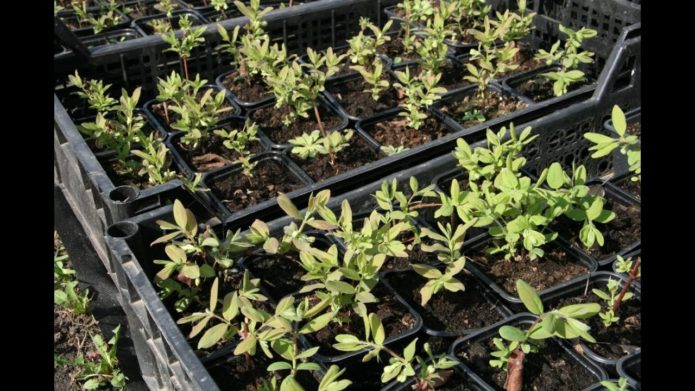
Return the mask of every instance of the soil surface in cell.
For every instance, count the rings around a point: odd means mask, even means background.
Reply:
[[[244,76],[240,74],[238,70],[235,70],[222,78],[222,84],[234,94],[238,101],[251,103],[262,100],[272,96],[272,91],[264,82],[261,76]]]
[[[360,118],[368,118],[381,111],[398,106],[399,102],[399,95],[395,88],[391,87],[380,92],[378,100],[374,100],[370,92],[371,86],[361,78],[327,87],[328,91],[332,93],[348,115]],[[387,79],[386,75],[383,79]]]
[[[553,82],[540,76],[535,77],[525,81],[518,85],[512,85],[518,92],[536,102],[540,102],[554,98],[555,96],[553,88]],[[574,83],[568,87],[568,93],[578,89],[583,86],[588,84],[588,81],[584,81],[580,82]]]
[[[179,138],[175,143],[176,147],[184,161],[195,171],[200,173],[209,171],[223,167],[237,162],[237,159],[241,156],[238,152],[225,147],[223,143],[225,141],[220,137],[214,135],[203,138],[195,148],[182,144]],[[261,153],[264,149],[263,145],[258,141],[254,141],[247,145],[247,150],[254,155]],[[217,128],[229,131],[235,128],[240,131],[243,126],[233,127],[229,124],[226,124]]]
[[[489,91],[484,99],[476,94],[466,96],[462,99],[449,103],[444,103],[441,108],[441,111],[451,116],[460,124],[465,128],[468,128],[493,119],[497,118],[524,108],[528,106],[528,104],[513,97],[492,91]]]
[[[375,140],[384,146],[391,146],[395,147],[402,146],[408,148],[412,148],[424,144],[441,137],[449,133],[447,129],[431,116],[427,118],[419,129],[415,129],[409,126],[407,119],[401,115],[392,119],[378,122],[365,130],[370,133]]]
[[[284,106],[278,109],[273,106],[269,106],[257,110],[252,113],[252,117],[261,127],[269,138],[276,144],[288,144],[289,140],[300,136],[304,133],[310,134],[313,131],[319,129],[313,109],[309,110],[307,119],[299,117],[288,126],[285,126],[282,121],[284,116],[290,113],[292,109],[288,106]],[[337,127],[342,123],[342,119],[332,111],[323,106],[319,106],[319,114],[325,130],[330,131]]]
[[[346,148],[338,152],[335,156],[335,160],[332,165],[330,155],[317,155],[316,157],[304,160],[295,155],[291,155],[293,160],[313,179],[318,182],[349,171],[362,166],[379,159],[380,155],[372,148],[367,143],[367,142],[355,133],[350,140],[350,145]]]

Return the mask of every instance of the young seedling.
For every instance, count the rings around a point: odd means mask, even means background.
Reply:
[[[425,252],[430,252],[437,253],[437,259],[445,265],[446,267],[443,273],[438,268],[424,264],[413,264],[412,266],[414,271],[429,280],[420,290],[421,298],[421,305],[425,306],[432,296],[444,289],[453,292],[464,291],[465,287],[462,282],[454,277],[462,271],[465,265],[466,259],[461,253],[462,248],[467,230],[475,224],[478,220],[474,219],[463,225],[457,225],[455,231],[448,222],[445,228],[440,222],[438,226],[440,233],[435,232],[427,228],[422,228],[421,237],[429,237],[435,241],[434,245],[421,244],[421,250]]]
[[[337,153],[350,146],[349,142],[354,134],[353,129],[347,129],[343,132],[337,131],[332,132],[325,137],[321,137],[320,132],[316,129],[310,134],[305,133],[288,141],[294,146],[291,150],[291,153],[297,155],[303,160],[315,158],[318,155],[328,155],[330,159],[329,164],[334,167]]]
[[[613,324],[619,322],[620,318],[613,310],[613,308],[617,301],[620,288],[620,281],[618,280],[609,279],[606,286],[606,291],[595,288],[591,291],[600,298],[606,301],[606,311],[599,313],[599,315],[605,327],[608,328]],[[634,296],[631,292],[626,292],[622,298],[622,302],[630,299]]]
[[[105,7],[99,11],[99,15],[97,18],[88,11],[87,6],[87,2],[82,2],[80,3],[76,2],[72,4],[72,7],[76,17],[77,21],[79,27],[89,26],[93,29],[95,34],[98,34],[106,29],[116,26],[120,20],[120,17],[117,13],[117,4],[113,1],[105,4]]]
[[[351,69],[358,71],[362,76],[366,83],[372,86],[370,89],[363,91],[370,93],[372,98],[376,103],[379,99],[381,93],[390,87],[390,83],[388,78],[384,78],[384,73],[383,64],[380,59],[376,58],[372,67],[368,68],[360,65],[356,66],[351,66]]]
[[[157,87],[158,90],[157,101],[162,102],[166,124],[170,125],[170,119],[168,109],[168,105],[170,101],[177,106],[185,106],[184,98],[187,96],[197,96],[201,88],[207,83],[207,79],[200,79],[200,75],[196,74],[195,80],[182,79],[180,75],[173,70],[170,75],[164,79],[160,78]]]
[[[453,35],[453,31],[449,30],[445,24],[445,20],[437,11],[432,19],[427,20],[427,25],[423,32],[425,37],[416,42],[416,50],[422,59],[421,65],[421,69],[430,71],[434,74],[440,74],[442,67],[446,65],[447,46],[443,42]]]
[[[362,339],[350,334],[340,334],[335,337],[337,343],[332,346],[337,350],[348,352],[370,349],[368,353],[363,357],[363,362],[370,362],[375,356],[380,361],[379,354],[383,351],[390,356],[388,365],[384,367],[381,377],[382,383],[387,383],[394,379],[403,384],[411,378],[414,382],[412,389],[420,391],[432,391],[438,386],[444,384],[452,374],[451,368],[458,365],[458,361],[450,360],[445,355],[434,356],[428,343],[424,343],[423,347],[429,359],[429,361],[415,355],[418,337],[416,338],[405,347],[401,355],[384,345],[385,337],[385,330],[380,318],[375,313],[371,313],[364,317],[365,335]],[[415,367],[420,366],[417,372]]]
[[[634,174],[631,179],[633,181],[641,181],[641,147],[639,138],[635,135],[626,135],[627,125],[626,118],[624,113],[619,106],[615,105],[612,110],[612,123],[619,137],[612,137],[599,133],[588,132],[584,136],[586,139],[595,144],[589,148],[589,151],[593,151],[592,158],[600,158],[608,155],[618,148],[620,153],[626,156],[630,171]]]
[[[415,129],[419,129],[424,123],[424,121],[428,116],[425,111],[421,111],[423,107],[428,107],[441,98],[441,94],[446,93],[447,89],[437,86],[441,78],[441,74],[436,74],[428,70],[423,72],[418,77],[411,77],[409,67],[405,67],[405,72],[399,71],[395,72],[399,82],[394,84],[406,97],[405,101],[400,105],[407,110],[398,114],[402,116],[405,116],[409,126]]]
[[[426,21],[431,16],[434,14],[434,8],[429,0],[404,0],[396,6],[404,10],[405,15],[404,19],[405,23],[403,46],[405,50],[405,53],[410,53],[414,47],[414,39],[412,31],[415,24]]]
[[[486,16],[484,20],[482,30],[474,29],[469,30],[470,34],[479,41],[478,48],[470,51],[470,62],[466,64],[469,74],[463,77],[464,79],[478,85],[477,93],[484,110],[486,104],[487,96],[487,90],[489,83],[499,75],[518,68],[519,64],[515,60],[519,51],[514,42],[507,41],[503,46],[499,46],[496,42],[503,39],[510,29],[513,19],[509,18],[500,23],[494,23]]]
[[[348,40],[349,47],[347,56],[353,64],[357,64],[360,67],[369,69],[378,60],[377,49],[392,39],[386,33],[390,28],[392,24],[392,20],[388,20],[382,29],[373,24],[369,19],[362,17],[359,22],[361,28],[359,34]],[[371,30],[372,35],[365,34],[367,29]],[[350,69],[357,69],[353,65]]]
[[[230,106],[225,107],[225,100],[226,96],[225,91],[221,90],[215,93],[214,89],[208,88],[200,99],[194,95],[185,95],[181,106],[174,106],[169,109],[180,115],[180,118],[172,124],[172,128],[186,133],[180,139],[181,144],[195,149],[203,139],[209,136],[212,128],[218,121],[222,114],[231,110]]]
[[[211,0],[211,5],[214,7],[215,11],[220,12],[222,15],[223,19],[227,19],[227,15],[225,11],[229,8],[228,7],[227,0]]]
[[[630,389],[626,378],[621,377],[617,381],[611,380],[602,381],[599,383],[609,391],[629,391]]]
[[[80,91],[75,92],[76,95],[86,100],[90,108],[95,110],[99,113],[106,113],[112,110],[117,101],[108,94],[108,90],[111,86],[110,84],[104,85],[103,81],[99,80],[83,80],[76,69],[75,75],[68,75],[69,81],[68,86],[73,86],[79,89]]]
[[[512,326],[507,325],[500,327],[499,332],[500,338],[494,338],[493,342],[499,350],[491,352],[494,359],[490,360],[490,367],[504,369],[507,373],[505,384],[505,391],[522,391],[524,361],[527,354],[538,353],[544,340],[554,337],[565,339],[581,338],[590,342],[597,342],[588,332],[591,328],[581,321],[595,316],[600,310],[600,305],[595,303],[569,305],[549,312],[544,311],[543,304],[537,293],[532,287],[522,280],[517,280],[516,285],[519,296],[528,311],[538,316],[531,326],[525,330]]]
[[[561,41],[557,41],[551,48],[550,52],[540,49],[536,57],[539,60],[543,61],[548,65],[559,63],[561,67],[560,71],[552,72],[547,72],[540,75],[543,77],[554,82],[553,89],[555,96],[560,96],[566,94],[570,85],[585,80],[585,74],[577,68],[582,64],[589,64],[593,62],[593,53],[589,51],[579,51],[584,40],[595,37],[598,31],[584,27],[576,31],[573,30],[560,24],[559,28],[561,32],[568,36],[565,42],[564,49],[560,49]]]
[[[118,364],[116,353],[118,340],[120,335],[120,325],[113,330],[114,334],[107,344],[100,335],[92,335],[91,339],[98,355],[97,360],[85,357],[81,352],[74,360],[70,360],[62,363],[71,365],[80,369],[77,374],[74,379],[81,383],[84,390],[93,390],[109,385],[114,388],[121,390],[125,389],[128,378],[117,368]]]
[[[172,18],[173,14],[173,12],[176,7],[174,3],[174,0],[159,0],[157,4],[156,3],[155,8],[165,14],[168,19]],[[163,21],[166,22],[168,27],[169,27],[168,30],[171,30],[171,26],[167,21]]]
[[[515,12],[511,12],[508,8],[504,13],[496,12],[497,19],[497,23],[508,27],[501,37],[504,42],[511,42],[516,46],[518,41],[528,36],[533,26],[533,19],[536,13],[530,12],[532,13],[527,12],[527,0],[517,0],[517,6],[519,13]]]
[[[485,0],[451,0],[450,2],[440,1],[439,12],[447,23],[447,27],[451,29],[454,33],[451,39],[455,42],[461,41],[463,37],[469,34],[468,29],[476,29],[483,25],[485,17],[491,12],[491,6],[487,4]]]
[[[326,80],[337,73],[339,69],[338,65],[342,62],[346,55],[335,55],[333,51],[329,46],[325,56],[307,47],[307,53],[309,60],[309,64],[300,64],[296,59],[289,64],[280,69],[277,73],[268,75],[265,81],[272,87],[276,100],[275,108],[289,106],[292,110],[283,119],[283,123],[288,126],[299,117],[309,118],[308,112],[312,109],[322,137],[326,137],[327,133],[320,116],[317,102],[319,93],[324,90]],[[307,73],[303,72],[303,68],[307,68]],[[320,70],[325,67],[325,71]]]
[[[395,155],[410,149],[403,146],[391,146],[385,145],[387,146],[381,146],[381,151],[388,156],[390,156]]]
[[[54,289],[54,303],[63,307],[77,314],[86,314],[88,311],[88,305],[90,300],[89,295],[89,290],[87,289],[80,293],[77,287],[78,281],[74,280],[63,283],[61,287]]]
[[[188,61],[192,52],[196,47],[205,42],[203,35],[206,27],[202,26],[194,29],[188,15],[182,15],[179,20],[179,26],[181,30],[181,39],[177,38],[174,32],[162,35],[163,40],[171,46],[164,51],[171,51],[176,53],[179,55],[182,66],[185,79],[189,80]]]
[[[151,133],[149,136],[140,138],[140,142],[142,150],[135,150],[131,151],[132,154],[142,159],[141,169],[137,174],[141,176],[147,175],[149,184],[154,185],[163,184],[177,177],[177,173],[169,168],[171,164],[171,159],[168,154],[169,150],[166,146],[159,138],[155,138],[155,133]]]

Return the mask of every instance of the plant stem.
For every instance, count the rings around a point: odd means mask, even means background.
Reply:
[[[441,207],[443,205],[440,203],[419,203],[421,204],[417,204],[410,207],[410,210],[415,210],[420,209],[437,207]]]
[[[189,80],[189,74],[188,70],[187,57],[183,56],[185,57],[181,57],[182,65],[183,63],[184,72],[184,76],[186,80]]]
[[[163,104],[164,111],[166,123],[168,126],[170,123],[170,119],[168,113],[168,106],[166,101],[164,101]]]
[[[525,357],[525,354],[519,347],[513,351],[508,360],[508,371],[504,386],[506,391],[521,391],[523,383],[523,365]],[[543,319],[539,317],[528,327],[527,333],[537,324]]]
[[[314,113],[322,136],[323,138],[327,137],[327,134],[321,119],[319,112],[318,107],[314,101],[313,106]],[[333,151],[329,151],[330,165],[333,166],[335,165],[335,155]]]
[[[641,257],[635,263],[628,276],[628,279],[621,291],[613,306],[613,313],[617,315],[619,308],[624,296],[629,289],[633,281],[637,278],[638,274],[639,267],[641,263]]]

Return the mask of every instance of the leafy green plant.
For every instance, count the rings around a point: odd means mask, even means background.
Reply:
[[[95,110],[99,113],[105,113],[111,111],[117,102],[115,99],[108,95],[108,90],[111,86],[110,84],[104,85],[103,81],[94,79],[95,80],[83,80],[76,69],[75,75],[68,75],[69,86],[73,86],[79,89],[75,94],[87,101],[90,108]]]
[[[535,13],[531,12],[527,12],[527,0],[517,0],[518,13],[507,9],[504,13],[496,12],[497,21],[500,25],[509,26],[501,37],[504,42],[513,42],[516,46],[516,42],[525,37],[529,34],[533,26],[533,20]]]
[[[450,376],[449,369],[457,365],[457,361],[450,360],[445,355],[434,356],[428,343],[423,344],[423,348],[428,355],[429,361],[415,355],[418,337],[416,338],[405,347],[401,355],[384,345],[385,337],[385,330],[380,318],[374,312],[364,316],[365,335],[362,339],[350,334],[340,334],[335,337],[337,343],[332,346],[337,350],[348,352],[370,349],[368,353],[363,357],[363,362],[368,362],[376,357],[379,361],[379,354],[383,351],[389,355],[389,365],[384,367],[381,377],[382,384],[395,379],[402,384],[411,378],[414,382],[413,389],[423,391],[434,390],[435,385],[440,384],[445,378]],[[416,365],[420,366],[416,372]]]
[[[440,193],[441,206],[435,213],[435,217],[456,215],[465,222],[477,217],[476,227],[487,227],[490,234],[494,239],[495,245],[489,249],[489,253],[505,252],[505,259],[516,257],[521,244],[531,260],[544,255],[543,246],[556,238],[557,232],[548,232],[544,229],[559,216],[564,215],[583,224],[579,237],[584,246],[603,245],[603,236],[594,223],[607,223],[615,217],[615,213],[602,209],[606,201],[600,196],[590,194],[586,181],[586,169],[582,166],[575,168],[571,177],[566,174],[559,163],[553,163],[542,171],[535,183],[520,171],[527,162],[521,155],[522,149],[538,136],[531,136],[531,128],[527,127],[517,136],[514,126],[510,123],[509,138],[505,140],[508,131],[504,127],[496,134],[488,129],[487,136],[488,148],[479,147],[473,150],[464,139],[459,139],[454,154],[462,168],[468,172],[468,189],[461,190],[458,181],[453,181],[449,194]]]
[[[73,365],[79,368],[79,372],[74,379],[81,383],[84,390],[94,390],[109,385],[120,390],[125,389],[128,378],[124,375],[118,367],[118,362],[116,354],[118,341],[120,336],[120,325],[113,330],[114,336],[106,343],[100,335],[92,335],[91,338],[93,344],[99,357],[98,361],[92,360],[87,358],[80,352],[78,356],[74,359],[63,363]]]
[[[179,25],[181,32],[181,39],[177,38],[174,32],[162,35],[163,40],[171,46],[164,51],[171,51],[178,54],[183,68],[185,79],[189,79],[188,65],[188,61],[194,48],[205,42],[203,35],[205,31],[205,26],[201,26],[194,29],[188,15],[184,13],[179,20]]]
[[[172,18],[174,9],[176,8],[176,6],[173,0],[159,0],[155,6],[155,8],[163,13],[165,13],[167,18]],[[171,25],[167,23],[168,27],[169,25],[169,30],[171,29]]]
[[[395,155],[410,149],[403,146],[391,146],[385,145],[387,146],[381,146],[381,151],[388,156],[390,156]]]
[[[621,377],[616,381],[612,380],[608,380],[602,381],[599,383],[609,391],[629,391],[630,389],[628,385],[627,379]]]
[[[168,105],[170,101],[175,105],[182,106],[185,104],[184,99],[187,96],[197,96],[200,90],[207,83],[207,79],[200,79],[200,75],[196,74],[195,80],[182,79],[179,73],[172,71],[170,75],[163,79],[160,78],[157,85],[158,94],[156,97],[157,101],[161,102],[163,106],[165,121],[168,126],[171,122],[168,110]]]
[[[135,150],[131,151],[132,154],[142,159],[141,169],[137,174],[141,176],[148,175],[148,182],[152,185],[164,184],[170,180],[174,179],[177,175],[175,171],[169,169],[171,163],[171,159],[168,154],[168,148],[159,138],[155,138],[155,133],[151,133],[149,136],[140,138],[140,142],[142,150]]]
[[[405,50],[405,53],[410,53],[414,47],[414,38],[412,33],[414,26],[418,23],[426,21],[431,16],[434,14],[434,8],[429,0],[404,0],[396,6],[402,9],[405,14],[404,19],[405,26],[404,31],[403,46]]]
[[[223,18],[223,19],[227,19],[227,15],[225,11],[229,8],[228,7],[227,0],[211,0],[211,4],[215,10],[216,11],[221,13]]]
[[[95,35],[107,29],[116,26],[121,21],[121,17],[117,13],[117,5],[114,1],[107,3],[98,11],[97,16],[94,15],[88,11],[87,2],[77,3],[72,3],[72,8],[75,14],[77,23],[80,28],[85,26],[93,28]]]
[[[607,292],[596,288],[592,289],[593,294],[606,301],[606,311],[600,313],[599,315],[605,327],[608,328],[613,324],[619,322],[620,318],[617,314],[613,312],[613,307],[617,300],[620,288],[620,281],[618,280],[609,279],[606,285]],[[621,299],[624,301],[631,299],[634,295],[630,292],[626,292]]]
[[[628,274],[633,270],[634,263],[631,257],[629,257],[626,259],[619,255],[617,255],[616,264],[616,272],[620,273],[624,273]],[[639,276],[641,273],[641,267],[638,267],[637,272]]]
[[[452,0],[448,1],[440,1],[439,12],[445,20],[448,28],[452,30],[454,34],[451,39],[455,42],[460,42],[464,36],[468,35],[468,30],[478,28],[483,24],[485,17],[491,12],[491,6],[487,4],[485,0]]]
[[[180,138],[180,143],[193,149],[197,148],[202,139],[210,136],[213,127],[224,113],[233,110],[231,106],[226,105],[226,94],[224,90],[216,91],[212,88],[208,88],[201,97],[194,95],[183,95],[181,106],[175,105],[169,108],[179,115],[179,119],[170,126],[174,129],[183,131],[184,135]]]
[[[499,75],[516,69],[519,65],[516,61],[517,53],[520,51],[513,41],[507,41],[503,46],[499,46],[497,42],[505,37],[509,32],[514,19],[508,18],[502,22],[493,23],[486,15],[483,24],[483,30],[475,29],[470,29],[469,32],[479,43],[477,49],[471,49],[470,54],[470,61],[466,64],[469,74],[463,77],[478,86],[477,92],[484,109],[487,96],[487,90],[489,83]]]
[[[570,85],[585,80],[585,74],[577,68],[582,64],[588,64],[593,62],[593,53],[589,51],[579,51],[584,40],[595,37],[598,31],[584,27],[576,31],[566,26],[560,25],[559,27],[560,31],[568,36],[565,42],[564,49],[560,49],[561,41],[557,41],[551,48],[549,53],[541,48],[535,57],[548,65],[559,63],[561,67],[560,71],[542,73],[541,76],[553,82],[553,91],[556,96],[560,96],[566,94]]]
[[[317,103],[318,96],[325,88],[326,79],[338,73],[339,65],[346,55],[335,55],[330,46],[324,55],[307,47],[307,54],[310,64],[300,64],[296,59],[279,70],[276,74],[268,75],[266,81],[272,87],[276,100],[275,108],[280,108],[286,106],[291,108],[291,112],[284,116],[283,123],[288,126],[299,117],[304,118],[309,118],[308,111],[312,108],[321,134],[326,138],[327,134],[320,116]],[[306,74],[302,68],[307,68]]]
[[[641,147],[639,138],[635,135],[626,135],[627,125],[625,114],[619,106],[615,105],[612,110],[612,120],[613,126],[618,134],[618,137],[612,137],[599,133],[589,132],[584,135],[585,138],[595,144],[589,148],[589,151],[593,151],[592,158],[600,158],[608,155],[618,148],[620,153],[626,156],[630,171],[634,174],[631,181],[641,181]]]
[[[88,311],[88,305],[90,300],[89,295],[89,290],[85,288],[85,291],[80,293],[77,287],[78,281],[69,281],[61,284],[59,288],[54,289],[54,303],[72,311],[72,312],[80,314],[86,314]]]
[[[485,116],[481,111],[477,109],[473,109],[464,113],[462,117],[462,121],[466,122],[467,121],[475,121],[479,123],[482,123],[486,121],[486,117]]]
[[[429,280],[420,290],[421,298],[421,305],[425,306],[432,296],[444,289],[453,292],[463,291],[465,288],[462,282],[454,277],[462,271],[465,265],[466,259],[461,252],[467,230],[478,221],[474,219],[463,225],[457,225],[455,229],[452,228],[451,224],[447,223],[446,227],[439,223],[438,226],[440,233],[435,232],[427,228],[422,228],[421,237],[429,237],[435,241],[434,245],[429,245],[422,243],[420,247],[422,251],[437,253],[437,259],[446,266],[444,273],[436,267],[424,264],[413,264],[412,266],[414,271]]]
[[[507,325],[500,327],[499,332],[500,338],[494,338],[493,342],[498,350],[491,352],[494,359],[490,360],[490,366],[504,370],[508,373],[504,388],[509,391],[518,391],[522,389],[523,381],[523,363],[526,355],[532,353],[538,353],[544,340],[554,337],[565,339],[581,338],[590,342],[597,342],[588,332],[591,328],[581,321],[595,316],[600,310],[600,305],[594,303],[569,305],[555,310],[545,312],[542,301],[535,290],[522,280],[517,280],[516,285],[518,294],[527,310],[539,317],[525,330]]]
[[[390,87],[390,83],[388,77],[384,78],[384,70],[382,61],[378,58],[374,60],[373,67],[369,68],[360,65],[356,66],[351,66],[351,68],[359,72],[367,84],[371,85],[370,89],[363,91],[370,93],[374,102],[378,101],[382,92]]]
[[[416,42],[416,50],[422,59],[421,68],[430,71],[435,74],[439,74],[442,67],[446,65],[447,46],[443,42],[454,33],[447,28],[444,18],[436,11],[432,19],[428,19],[427,24],[423,32],[424,37]]]
[[[339,131],[330,132],[326,137],[320,137],[320,133],[317,129],[310,134],[305,133],[288,141],[294,146],[291,150],[291,153],[297,155],[304,160],[314,158],[318,155],[329,155],[331,165],[335,165],[335,156],[341,151],[349,146],[349,141],[355,133],[352,129],[347,129],[343,132]]]
[[[380,28],[369,20],[369,18],[362,17],[359,22],[360,26],[360,32],[348,40],[349,48],[347,52],[347,56],[353,64],[358,64],[358,66],[369,69],[373,63],[378,60],[377,49],[392,39],[386,33],[391,27],[393,21],[390,20],[384,24],[383,28]],[[372,35],[365,34],[367,29],[371,30]]]
[[[405,72],[397,71],[395,73],[399,82],[393,86],[404,92],[406,99],[401,105],[407,110],[398,114],[402,116],[405,116],[409,126],[415,129],[419,129],[424,123],[424,121],[428,116],[421,108],[428,107],[441,98],[441,94],[446,93],[447,89],[437,86],[441,78],[441,74],[436,74],[430,71],[423,71],[418,77],[411,77],[409,67],[405,67]]]
[[[223,144],[225,148],[236,152],[241,156],[249,158],[253,156],[248,149],[249,145],[253,142],[259,140],[257,133],[259,128],[256,123],[247,118],[242,129],[233,129],[229,131],[223,129],[215,130],[212,133],[223,139]]]

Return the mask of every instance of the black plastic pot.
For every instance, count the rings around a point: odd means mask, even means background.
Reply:
[[[130,25],[131,19],[120,11],[117,10],[113,13],[119,18],[119,22],[112,26],[103,30],[103,32],[126,28]],[[84,37],[96,34],[95,33],[94,28],[90,26],[85,27],[81,27],[71,30],[77,37]],[[77,17],[74,11],[70,10],[61,12],[56,16],[60,18],[65,22],[68,21],[77,21]],[[98,6],[94,7],[88,8],[87,13],[97,17],[102,14]]]
[[[185,132],[177,132],[172,134],[167,144],[170,151],[173,157],[181,168],[186,177],[190,179],[194,178],[196,174],[211,175],[229,166],[229,165],[203,172],[198,171],[183,158],[178,142]],[[237,129],[243,129],[245,122],[245,118],[243,117],[234,116],[221,120],[215,125],[214,129],[221,129],[227,125]],[[261,154],[270,150],[270,141],[266,135],[259,130],[257,134],[258,139],[257,143],[261,144],[261,150],[256,154]]]
[[[155,15],[138,18],[133,21],[134,27],[144,36],[157,35],[149,24],[152,20],[169,19],[165,14],[158,14],[160,15]],[[172,13],[171,21],[176,24],[177,27],[172,29],[174,31],[178,31],[178,20],[184,15],[188,15],[193,26],[196,26],[205,24],[205,20],[197,12],[190,10],[177,10]]]
[[[166,134],[173,134],[181,132],[166,124],[152,109],[153,105],[161,102],[156,99],[152,99],[144,104],[143,108],[151,122],[156,125],[158,129]],[[227,95],[224,100],[231,106],[231,110],[222,113],[219,119],[220,122],[233,117],[238,116],[241,112],[241,108]],[[209,84],[201,88],[201,93],[209,89],[214,89],[213,96],[221,90],[217,85]],[[174,111],[169,110],[170,114]]]
[[[587,281],[577,281],[560,289],[556,290],[551,294],[547,295],[543,300],[546,310],[556,308],[557,301],[565,298],[581,296],[586,292],[590,293],[591,289],[596,288],[603,289],[609,280],[620,280],[620,290],[627,281],[626,277],[610,272],[593,272]],[[609,372],[615,374],[617,364],[620,359],[613,359],[603,356],[592,349],[592,344],[580,339],[579,343],[581,346],[585,356],[595,362]],[[641,284],[638,282],[633,282],[629,289],[635,296],[629,301],[635,300],[641,301]],[[626,356],[640,350],[640,347],[635,347],[635,350],[625,354]],[[600,301],[601,306],[606,304]]]
[[[339,118],[341,122],[336,126],[326,129],[327,132],[339,131],[346,128],[348,124],[348,118],[344,117],[328,100],[319,94],[318,101],[319,105],[326,109]],[[267,127],[263,124],[257,121],[255,117],[255,112],[261,109],[272,107],[274,103],[270,103],[254,108],[253,110],[249,110],[249,115],[252,120],[254,120],[271,140],[273,149],[282,150],[290,149],[293,145],[289,143],[278,143],[273,140],[271,136],[272,132],[269,132]],[[313,110],[310,110],[308,114],[310,119],[314,116]]]
[[[583,253],[587,256],[595,259],[600,268],[606,268],[615,261],[618,255],[623,256],[641,247],[641,239],[634,242],[624,247],[614,254],[605,257],[600,259],[592,257],[584,248],[579,245],[580,243],[577,238],[570,238],[564,234],[559,227],[558,231],[565,240],[572,243],[572,247],[578,251]],[[616,192],[612,189],[604,186],[605,192],[605,198],[614,202],[625,206],[632,205],[640,205],[628,197],[626,197],[621,193]],[[563,217],[563,223],[576,224],[567,218]],[[591,185],[591,181],[586,184]],[[599,225],[599,229],[601,229],[602,225]],[[605,229],[610,229],[606,227]]]
[[[638,107],[625,113],[626,121],[628,125],[641,122],[641,107]],[[613,133],[614,134],[618,134],[613,125],[612,119],[606,120],[604,125],[605,129]]]
[[[275,102],[275,97],[272,92],[268,95],[256,101],[249,102],[241,100],[230,90],[223,84],[223,79],[228,75],[236,71],[233,69],[218,76],[215,81],[217,86],[221,89],[225,90],[232,100],[238,104],[242,108],[247,111],[251,111],[255,109],[269,104]]]
[[[559,97],[553,95],[551,98],[537,101],[518,90],[519,86],[528,81],[540,77],[540,74],[547,72],[557,71],[561,69],[559,65],[552,65],[550,66],[545,66],[507,77],[499,80],[500,83],[508,90],[513,92],[517,95],[524,97],[534,104],[552,100]],[[591,90],[595,88],[596,81],[588,75],[586,75],[587,81],[582,85],[578,87],[570,86],[568,92],[564,96],[571,94],[579,94],[585,91]],[[551,87],[552,89],[552,82],[549,82]]]
[[[553,293],[573,284],[573,283],[586,280],[592,272],[596,271],[597,267],[596,261],[571,247],[563,238],[559,237],[554,241],[545,246],[546,251],[552,246],[556,246],[565,251],[572,257],[573,263],[580,264],[587,268],[586,273],[538,292],[539,295],[543,301]],[[481,280],[498,295],[503,298],[510,308],[516,311],[524,311],[525,307],[520,299],[517,295],[506,291],[501,285],[496,282],[481,269],[477,266],[473,260],[469,259],[466,263],[465,268],[471,271],[475,276]],[[490,245],[491,238],[488,236],[483,236],[464,245],[463,254],[471,253],[471,250],[483,250]]]
[[[470,335],[456,340],[452,346],[450,354],[456,357],[461,362],[461,366],[467,376],[483,386],[482,389],[486,391],[497,391],[499,388],[492,386],[491,383],[484,379],[471,368],[470,364],[465,357],[462,357],[457,354],[470,344],[482,341],[487,341],[498,336],[498,329],[502,326],[507,325],[519,327],[528,327],[538,318],[534,315],[529,313],[520,313],[495,324],[484,330],[476,334]],[[551,344],[558,346],[563,351],[563,355],[567,361],[572,361],[582,366],[591,374],[593,383],[608,379],[607,373],[601,367],[574,351],[568,342],[554,338],[546,340],[546,348]],[[534,356],[542,354],[543,353],[535,353],[527,356],[526,360],[532,360]]]
[[[641,197],[634,193],[637,191],[624,188],[629,186],[632,181],[631,178],[634,176],[630,173],[627,174],[618,176],[612,179],[608,182],[606,182],[605,186],[610,189],[617,194],[619,194],[624,198],[629,199],[633,203],[641,205]],[[640,193],[641,191],[641,183],[640,185]]]
[[[262,220],[267,221],[268,218],[266,213],[272,212],[273,207],[277,206],[276,198],[272,198],[261,202],[253,206],[234,212],[230,211],[216,194],[212,190],[202,195],[218,216],[220,216],[225,220],[231,218],[238,219],[242,219],[246,216],[253,216]],[[252,161],[257,162],[271,161],[279,165],[284,169],[288,176],[292,177],[297,182],[305,186],[313,182],[311,179],[305,175],[303,171],[292,162],[283,154],[276,152],[268,152],[255,157]],[[213,188],[213,183],[231,176],[239,175],[241,171],[241,167],[230,166],[207,176],[204,180],[204,182],[208,188]],[[286,194],[291,198],[304,188],[300,188]]]
[[[430,336],[441,337],[458,337],[473,334],[485,329],[487,326],[476,328],[468,328],[456,331],[447,331],[436,325],[430,323],[422,313],[427,310],[421,306],[420,303],[414,303],[402,297],[395,287],[394,280],[398,276],[421,277],[413,271],[395,271],[382,274],[381,281],[393,291],[400,300],[407,302],[410,307],[417,311],[423,320],[423,331]],[[481,292],[483,296],[483,300],[487,303],[494,306],[501,319],[511,316],[513,312],[497,299],[484,285],[484,283],[471,274],[464,270],[456,277],[461,280],[465,279],[466,291],[454,293],[457,295],[465,295],[472,289]],[[459,306],[458,310],[463,311],[467,310]],[[444,291],[437,293],[437,295],[444,294]],[[438,269],[443,270],[441,266]]]
[[[626,378],[628,380],[628,384],[633,387],[637,390],[641,390],[641,350],[632,354],[621,359],[617,364],[617,371],[620,377]]]

